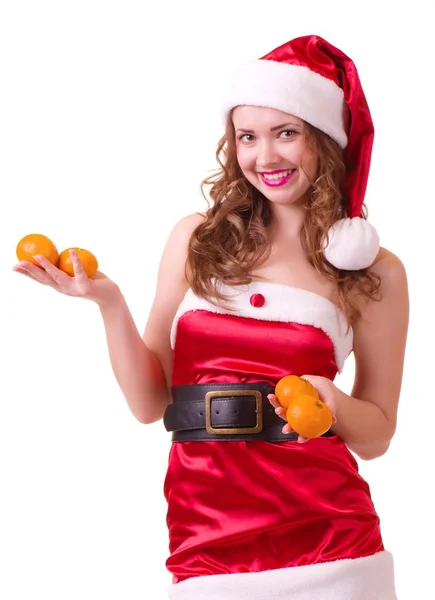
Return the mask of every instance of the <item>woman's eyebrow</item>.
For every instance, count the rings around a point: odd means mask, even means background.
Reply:
[[[295,123],[287,122],[289,123],[284,123],[273,127],[269,130],[271,131],[275,131],[282,128],[290,126],[293,127],[300,127],[300,125]],[[239,128],[235,131],[239,132],[250,133],[254,133],[254,130],[247,129],[241,128]]]

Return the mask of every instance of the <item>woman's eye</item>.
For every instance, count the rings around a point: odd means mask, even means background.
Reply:
[[[297,132],[293,130],[285,130],[280,133],[280,137],[287,139],[294,136]]]
[[[252,142],[254,138],[254,136],[250,134],[241,134],[238,139],[241,141],[250,142]]]

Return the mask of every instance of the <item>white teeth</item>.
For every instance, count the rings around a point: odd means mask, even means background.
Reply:
[[[289,175],[292,171],[293,170],[289,170],[274,174],[266,174],[262,173],[262,177],[267,180],[274,181],[280,180],[281,179]]]

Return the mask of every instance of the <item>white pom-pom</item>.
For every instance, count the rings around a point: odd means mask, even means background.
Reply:
[[[379,237],[375,228],[367,221],[360,217],[341,219],[334,224],[329,231],[324,253],[326,260],[338,269],[349,270],[360,270],[369,267],[374,261],[378,253],[380,245]]]

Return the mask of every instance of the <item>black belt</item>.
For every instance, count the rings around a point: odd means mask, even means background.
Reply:
[[[163,420],[166,430],[172,433],[172,441],[246,441],[263,440],[272,442],[297,440],[299,435],[293,432],[289,434],[281,433],[286,421],[276,415],[274,408],[267,399],[267,395],[274,392],[274,387],[265,382],[246,384],[215,384],[174,386],[172,390],[173,402],[166,409]],[[331,437],[333,433],[329,430],[321,437]]]

